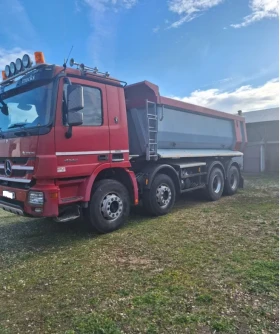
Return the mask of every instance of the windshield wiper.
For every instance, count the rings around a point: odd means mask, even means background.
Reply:
[[[19,127],[20,128],[24,127],[26,124],[27,123],[15,123],[11,125],[8,127],[8,129],[15,128]]]
[[[14,134],[15,136],[22,137],[29,135],[28,134],[27,130],[22,130],[18,131],[15,131]]]

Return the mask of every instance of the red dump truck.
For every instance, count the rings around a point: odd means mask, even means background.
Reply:
[[[51,217],[58,221],[69,221],[82,216],[90,226],[104,233],[116,230],[123,224],[132,206],[141,202],[145,210],[152,215],[163,215],[169,213],[180,194],[200,189],[213,201],[217,200],[224,194],[233,195],[243,184],[242,172],[243,162],[243,150],[247,140],[244,117],[221,112],[174,100],[160,95],[158,86],[146,81],[130,85],[90,67],[70,61],[71,67],[46,64],[42,52],[36,52],[33,64],[29,55],[17,59],[6,67],[2,73],[3,79],[0,85],[0,207],[11,213],[33,217]]]

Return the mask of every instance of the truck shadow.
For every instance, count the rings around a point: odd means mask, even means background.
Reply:
[[[37,256],[41,254],[52,253],[67,246],[72,245],[83,240],[90,240],[102,237],[103,235],[90,231],[81,219],[66,223],[57,223],[49,219],[24,218],[9,214],[4,212],[0,217],[0,269],[4,268],[18,262],[19,260],[23,261],[28,258],[36,255]],[[171,214],[183,210],[202,204],[205,201],[198,194],[185,194],[178,199],[174,208]],[[143,224],[148,221],[152,220],[157,218],[149,216],[144,210],[141,206],[133,208],[127,225],[121,229],[130,229],[139,224]]]
[[[17,262],[33,256],[40,256],[40,254],[52,253],[70,244],[74,244],[82,239],[90,239],[96,237],[97,235],[88,231],[82,222],[76,221],[66,224],[60,224],[48,219],[39,219],[18,217],[10,214],[5,214],[0,216],[0,269]]]
[[[172,212],[175,212],[179,210],[194,207],[194,206],[202,204],[209,201],[203,196],[202,192],[197,191],[196,192],[183,194],[178,198],[177,198],[173,209]],[[146,218],[144,219],[151,218],[151,217],[144,209],[141,205],[141,202],[138,207],[134,207],[132,210],[132,219],[133,221],[133,216],[141,216]]]

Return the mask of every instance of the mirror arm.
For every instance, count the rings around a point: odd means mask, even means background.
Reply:
[[[65,137],[68,139],[72,137],[72,127],[70,124],[66,133],[65,132]]]
[[[67,132],[66,131],[65,136],[68,140],[69,139],[72,137],[72,126],[69,125]],[[72,85],[72,84],[71,80],[67,77],[65,75],[64,80],[64,82],[70,85]]]

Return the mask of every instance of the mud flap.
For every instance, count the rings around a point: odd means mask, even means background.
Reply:
[[[244,179],[242,175],[240,175],[239,188],[243,189],[244,187]]]

